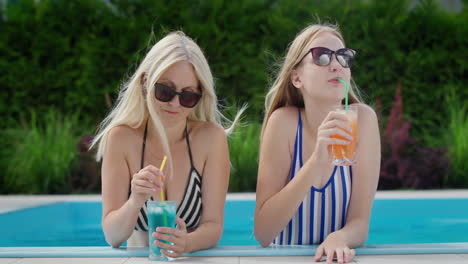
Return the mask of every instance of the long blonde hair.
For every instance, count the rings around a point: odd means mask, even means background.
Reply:
[[[303,29],[296,37],[290,45],[279,72],[274,82],[266,96],[265,103],[265,115],[262,130],[262,136],[270,115],[277,109],[286,106],[304,107],[304,100],[302,95],[297,88],[293,86],[291,78],[292,71],[300,64],[302,58],[308,50],[306,50],[307,46],[311,42],[322,32],[329,32],[337,36],[343,43],[345,43],[344,39],[339,30],[337,25],[325,24],[313,24]],[[361,102],[358,89],[353,80],[352,79],[348,95],[350,103],[357,103]]]
[[[156,130],[162,141],[163,149],[168,158],[170,166],[172,169],[171,154],[166,134],[163,126],[155,110],[154,99],[154,86],[164,72],[171,66],[180,61],[186,61],[192,64],[200,84],[200,88],[202,92],[202,97],[187,119],[212,122],[221,125],[227,122],[231,123],[230,127],[225,130],[228,135],[231,132],[244,109],[240,110],[232,123],[222,115],[218,109],[217,100],[214,88],[214,82],[212,74],[207,61],[202,51],[196,43],[190,38],[180,31],[176,31],[168,34],[155,44],[147,54],[135,72],[126,83],[121,86],[120,92],[115,106],[108,116],[100,124],[98,132],[93,141],[91,147],[98,145],[96,157],[97,161],[101,160],[106,150],[108,136],[111,129],[120,125],[126,125],[132,128],[138,128],[150,117],[155,126]],[[143,85],[142,79],[144,75],[147,78],[145,88]]]

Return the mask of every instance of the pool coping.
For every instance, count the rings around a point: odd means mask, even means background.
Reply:
[[[148,247],[129,248],[123,247],[118,248],[104,247],[0,247],[0,258],[32,258],[93,257],[148,257]],[[258,246],[218,246],[214,248],[185,254],[183,256],[204,257],[211,257],[215,256],[222,257],[230,257],[234,256],[241,257],[264,256],[304,256],[315,255],[316,245],[294,245],[292,246],[272,246],[265,248]],[[390,255],[413,254],[459,254],[468,253],[468,243],[429,243],[425,244],[385,244],[365,245],[356,249],[356,255]]]

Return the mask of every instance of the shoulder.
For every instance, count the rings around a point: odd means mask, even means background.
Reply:
[[[355,105],[358,107],[358,115],[366,120],[372,121],[376,121],[377,120],[377,116],[375,110],[368,105],[361,103]]]
[[[282,107],[275,110],[274,110],[269,119],[269,121],[271,120],[275,122],[282,121],[297,121],[298,115],[298,108],[293,106],[285,106],[287,107]]]
[[[110,129],[109,134],[109,140],[119,141],[124,140],[129,140],[134,138],[138,136],[139,129],[132,128],[127,125],[120,125]]]
[[[358,108],[358,134],[360,138],[366,138],[366,140],[370,140],[371,136],[375,137],[379,137],[380,131],[379,133],[379,129],[378,118],[376,112],[369,106],[365,104],[356,104]]]
[[[107,145],[114,150],[119,148],[123,150],[135,145],[136,143],[141,141],[143,132],[141,128],[133,128],[126,125],[120,125],[110,129],[107,140]]]
[[[299,109],[296,107],[290,106],[278,108],[274,111],[269,118],[265,127],[263,133],[261,140],[263,145],[264,143],[269,144],[273,144],[279,146],[283,144],[289,144],[294,141],[295,133],[296,133],[299,115]]]
[[[276,127],[274,128],[281,127],[287,128],[291,127],[294,127],[298,120],[298,113],[299,111],[297,107],[289,106],[285,107],[282,107],[275,110],[271,115],[267,121],[268,122],[267,126]]]
[[[211,142],[213,141],[218,142],[226,139],[226,134],[224,128],[220,125],[212,122],[204,121],[190,121],[190,129],[189,134],[191,139],[193,139],[207,142]]]

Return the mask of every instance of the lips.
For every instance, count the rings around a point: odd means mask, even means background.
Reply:
[[[174,115],[178,113],[179,112],[168,111],[170,110],[164,110],[166,113]]]

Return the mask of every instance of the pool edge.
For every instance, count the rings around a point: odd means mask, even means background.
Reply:
[[[138,248],[129,248],[123,247],[119,248],[103,247],[0,247],[0,258],[43,258],[66,257],[148,257],[148,248],[144,247]],[[248,256],[295,256],[314,255],[317,245],[295,245],[293,246],[272,246],[265,248],[258,246],[219,246],[211,249],[198,251],[186,254],[183,256],[194,256],[199,257],[220,256],[224,257],[231,256],[243,257]],[[468,253],[468,243],[428,243],[424,244],[383,244],[365,245],[356,249],[356,255],[389,255],[412,254],[464,254]]]

